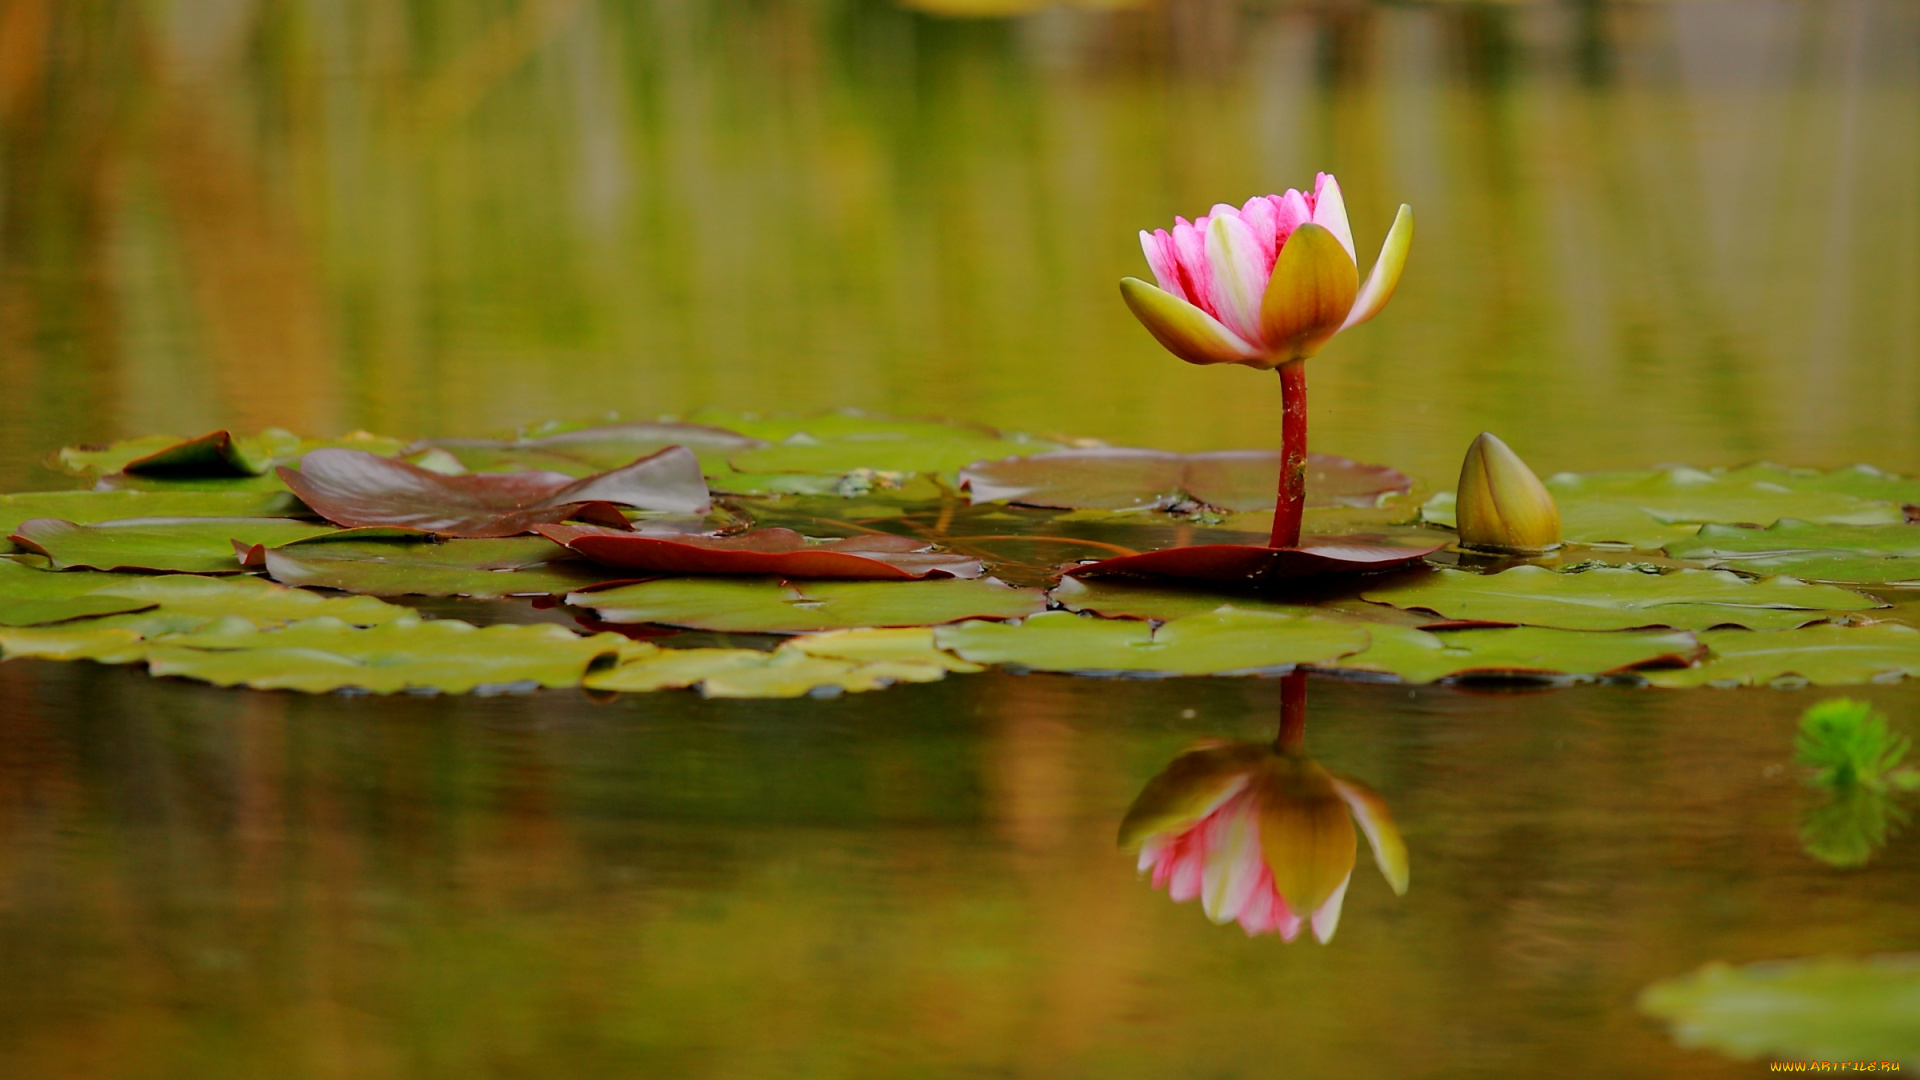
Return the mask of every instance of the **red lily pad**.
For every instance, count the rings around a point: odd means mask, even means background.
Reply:
[[[1273,505],[1279,472],[1278,452],[1245,450],[1184,454],[1138,448],[1109,447],[1070,450],[975,463],[959,474],[973,502],[1007,502],[1029,506],[1066,509],[1163,509],[1190,500],[1230,511],[1256,511]],[[1332,455],[1310,454],[1307,486],[1308,507],[1376,507],[1384,497],[1410,491],[1412,479],[1389,467],[1365,464]]]
[[[667,537],[594,527],[541,524],[533,530],[602,565],[627,570],[672,574],[770,575],[791,579],[907,580],[936,577],[977,578],[984,572],[980,560],[938,550],[920,539],[886,534],[870,534],[816,543],[788,528],[765,528],[730,537],[677,536]]]
[[[671,447],[620,468],[577,479],[553,471],[446,476],[402,462],[359,451],[326,448],[303,457],[299,471],[281,466],[279,477],[316,513],[343,527],[397,527],[461,538],[506,537],[530,531],[535,524],[554,523],[589,513],[596,503],[686,513],[705,512],[711,501],[696,457],[683,447]]]
[[[1186,546],[1112,558],[1068,568],[1064,574],[1073,577],[1120,576],[1154,579],[1217,582],[1258,583],[1300,578],[1368,574],[1406,568],[1446,546],[1442,544],[1386,544],[1345,537],[1309,537],[1300,546],[1285,548],[1230,544]]]

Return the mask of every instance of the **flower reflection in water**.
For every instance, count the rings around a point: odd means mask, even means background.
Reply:
[[[1198,897],[1207,916],[1220,925],[1237,920],[1248,934],[1274,933],[1291,942],[1308,923],[1319,942],[1328,942],[1335,932],[1356,857],[1355,820],[1365,834],[1381,872],[1396,894],[1405,894],[1409,876],[1407,849],[1381,797],[1366,785],[1327,770],[1304,753],[1305,674],[1296,672],[1284,680],[1281,734],[1274,743],[1208,741],[1185,751],[1146,785],[1120,827],[1120,846],[1139,852],[1139,869],[1180,903]]]

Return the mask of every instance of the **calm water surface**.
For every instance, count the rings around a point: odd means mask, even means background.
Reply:
[[[1393,463],[1444,486],[1473,433],[1496,429],[1543,471],[1666,462],[1920,465],[1920,9],[1906,2],[1305,6],[1204,1],[961,18],[854,0],[77,5],[0,1],[0,487],[61,487],[39,456],[63,443],[223,426],[460,435],[561,415],[861,406],[1180,448],[1272,445],[1280,405],[1270,375],[1189,368],[1163,356],[1123,311],[1113,283],[1142,269],[1133,231],[1337,171],[1366,249],[1405,200],[1420,221],[1410,272],[1392,308],[1313,362],[1315,447]],[[721,704],[684,694],[385,700],[225,692],[95,666],[0,666],[0,1071],[21,1077],[1735,1076],[1759,1067],[1677,1048],[1632,1006],[1644,984],[1709,962],[1920,949],[1920,844],[1900,836],[1864,870],[1834,871],[1801,852],[1790,734],[1812,691],[1658,693],[1611,686],[1524,695],[1313,682],[1309,749],[1382,793],[1407,832],[1414,883],[1397,899],[1362,859],[1332,944],[1249,939],[1139,883],[1113,835],[1139,786],[1196,738],[1269,736],[1280,694],[1272,680],[1096,681],[986,674],[837,701]],[[1866,687],[1907,730],[1920,728],[1920,690]]]

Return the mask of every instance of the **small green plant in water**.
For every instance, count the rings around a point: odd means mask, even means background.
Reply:
[[[1796,762],[1812,770],[1807,782],[1826,791],[1826,798],[1803,815],[1800,832],[1803,847],[1811,856],[1838,868],[1864,865],[1910,817],[1897,800],[1900,793],[1920,788],[1920,770],[1900,767],[1912,740],[1889,729],[1886,717],[1868,703],[1839,697],[1814,705],[1802,717],[1796,745]]]

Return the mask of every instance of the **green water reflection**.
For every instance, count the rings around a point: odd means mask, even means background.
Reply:
[[[1395,464],[1444,486],[1474,433],[1494,428],[1539,469],[1774,460],[1920,470],[1920,8],[1900,1],[1509,5],[1075,4],[1003,19],[947,20],[873,0],[63,3],[0,0],[0,489],[64,484],[30,462],[61,443],[220,426],[456,436],[567,414],[863,406],[1187,449],[1273,445],[1280,406],[1270,375],[1189,368],[1163,355],[1122,307],[1114,283],[1144,269],[1133,232],[1335,170],[1368,251],[1402,200],[1421,215],[1409,276],[1388,312],[1313,362],[1315,448]],[[1377,788],[1403,826],[1420,881],[1405,899],[1360,873],[1329,946],[1287,945],[1213,925],[1139,881],[1113,832],[1140,787],[1196,738],[1270,738],[1277,681],[1102,682],[989,674],[830,702],[706,703],[689,694],[398,701],[222,692],[84,665],[6,664],[0,683],[0,1075],[30,1077],[1064,1076],[1745,1075],[1751,1067],[1679,1049],[1632,1005],[1642,986],[1709,961],[1920,950],[1911,908],[1920,848],[1904,835],[1844,874],[1802,853],[1791,739],[1804,692],[1583,690],[1516,696],[1315,682],[1314,757]],[[1909,728],[1920,694],[1908,685],[1866,694]]]

